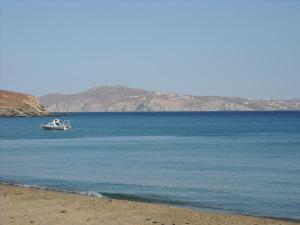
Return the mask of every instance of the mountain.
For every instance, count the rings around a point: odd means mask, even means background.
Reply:
[[[129,88],[122,86],[114,86],[110,87],[97,87],[81,93],[68,95],[60,94],[50,94],[40,97],[39,99],[42,105],[50,112],[113,112],[136,111],[262,111],[285,110],[300,110],[300,99],[288,101],[280,100],[253,100],[236,97],[199,96],[186,95],[182,96],[175,93],[169,93],[158,91],[147,91],[140,89]]]
[[[38,99],[30,95],[25,94],[16,92],[1,90],[0,91],[0,116],[43,116],[48,115],[43,106],[39,104]]]

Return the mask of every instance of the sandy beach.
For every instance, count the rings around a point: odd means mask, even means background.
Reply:
[[[289,224],[299,224],[299,223],[237,215],[202,212],[162,205],[127,201],[93,197],[76,194],[66,193],[6,185],[0,184],[0,195],[1,199],[0,208],[0,225],[7,225],[33,224],[44,225],[44,224],[51,225],[66,225],[70,224],[75,225],[93,225],[97,224],[114,225],[199,225],[236,224],[241,225],[254,224],[276,224],[280,225]]]

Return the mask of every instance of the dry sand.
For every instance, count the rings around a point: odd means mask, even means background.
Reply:
[[[97,224],[106,225],[196,225],[238,224],[240,225],[277,224],[300,224],[291,222],[237,215],[202,212],[162,205],[142,203],[127,201],[92,197],[76,194],[65,193],[5,185],[0,184],[0,225],[24,225],[28,224],[39,225],[93,225]]]

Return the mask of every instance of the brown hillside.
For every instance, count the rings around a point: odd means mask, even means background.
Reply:
[[[48,115],[43,106],[39,104],[39,101],[34,97],[30,95],[25,94],[16,92],[0,90],[0,116],[43,116]]]
[[[67,95],[61,94],[51,94],[40,97],[39,100],[49,112],[117,112],[128,111],[132,112],[163,111],[267,111],[300,110],[300,100],[295,99],[291,101],[277,100],[254,100],[236,97],[204,96],[179,95],[175,93],[171,93],[160,91],[148,91],[120,86],[113,86],[109,87],[98,87],[79,93]]]

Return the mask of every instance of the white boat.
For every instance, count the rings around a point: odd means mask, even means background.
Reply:
[[[70,122],[69,120],[65,120],[62,124],[59,120],[60,119],[55,119],[50,123],[49,123],[46,125],[41,125],[41,128],[43,128],[47,130],[70,130],[71,128]]]

